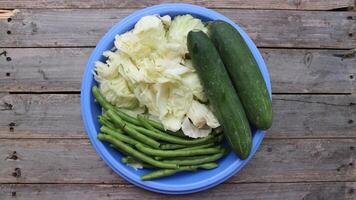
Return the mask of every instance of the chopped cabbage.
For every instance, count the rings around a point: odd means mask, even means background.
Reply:
[[[220,125],[217,119],[216,118],[206,105],[203,104],[195,100],[193,100],[190,108],[187,114],[187,115],[189,118],[197,128],[203,128],[207,126],[208,126],[212,128],[216,128]]]
[[[185,54],[188,52],[186,43],[188,32],[194,29],[198,29],[206,32],[207,30],[201,20],[194,18],[190,15],[177,16],[172,20],[170,16],[149,15],[141,18],[132,30],[115,37],[115,50],[104,52],[104,56],[107,57],[106,63],[96,62],[95,78],[100,84],[100,89],[102,93],[110,103],[120,108],[128,110],[134,113],[143,113],[146,107],[151,117],[160,120],[166,129],[173,131],[182,129],[185,134],[194,138],[207,136],[211,131],[211,129],[220,126],[218,122],[208,106],[199,102],[207,102],[203,88],[192,64],[191,60],[185,58]]]
[[[212,129],[209,127],[199,128],[195,126],[190,121],[188,117],[186,117],[183,122],[182,126],[182,130],[184,134],[190,137],[195,138],[204,137],[208,136]]]
[[[169,30],[167,33],[168,41],[180,44],[181,48],[184,50],[183,53],[188,53],[187,42],[187,36],[190,31],[195,30],[200,30],[206,33],[207,33],[207,29],[204,25],[200,19],[195,18],[188,14],[186,15],[176,16],[172,22]]]

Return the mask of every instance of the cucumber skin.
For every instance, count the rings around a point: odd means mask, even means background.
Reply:
[[[211,104],[218,119],[222,124],[226,138],[234,152],[243,160],[247,158],[251,152],[252,142],[250,126],[241,103],[222,61],[214,45],[205,33],[201,32],[202,31],[196,32],[190,31],[187,40],[189,53],[192,59],[192,63],[196,70],[204,88],[206,94]]]
[[[211,23],[208,28],[210,37],[218,51],[231,78],[249,120],[251,124],[260,129],[266,130],[271,127],[273,119],[272,103],[264,80],[257,63],[252,53],[242,37],[236,29],[226,22],[218,20]]]

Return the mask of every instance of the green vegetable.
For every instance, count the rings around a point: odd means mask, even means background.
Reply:
[[[202,149],[184,150],[163,150],[153,149],[145,146],[141,144],[136,144],[135,147],[140,151],[148,155],[163,157],[170,157],[187,156],[204,155],[217,153],[221,151],[221,149],[219,148],[206,148]]]
[[[186,147],[185,145],[175,144],[161,144],[160,148],[164,150],[168,150],[181,149]]]
[[[198,156],[191,156],[175,157],[159,157],[157,156],[153,158],[156,160],[160,160],[158,161],[167,160],[192,160],[205,158],[208,156],[206,155],[202,155]]]
[[[217,20],[209,25],[209,30],[210,36],[217,49],[234,84],[235,88],[244,108],[250,122],[257,128],[266,130],[271,127],[273,118],[272,106],[266,85],[257,63],[251,51],[238,31],[228,23],[223,21]]]
[[[214,141],[213,143],[209,143],[201,145],[193,146],[189,147],[181,148],[181,150],[186,150],[201,149],[211,147],[213,147],[215,145]]]
[[[152,165],[160,168],[164,168],[177,169],[178,167],[179,166],[175,164],[165,163],[155,160],[152,158],[138,151],[127,145],[119,140],[115,139],[115,137],[108,135],[102,134],[100,134],[97,136],[99,140],[104,141],[106,141],[110,143],[128,155],[129,155],[142,161]]]
[[[219,166],[215,163],[207,163],[205,164],[204,164],[196,166],[185,166],[181,167],[178,169],[162,169],[151,172],[142,176],[141,175],[141,180],[143,180],[143,181],[155,179],[168,176],[175,174],[179,172],[186,171],[195,171],[199,168],[206,169],[212,169],[217,167]]]
[[[160,143],[142,134],[136,130],[132,128],[116,114],[116,112],[112,110],[109,110],[106,112],[110,119],[122,129],[129,135],[133,138],[143,143],[155,148],[159,148],[160,144]]]
[[[93,86],[92,89],[93,96],[94,96],[96,100],[105,110],[114,109],[116,108],[110,104],[102,95],[97,87],[98,86]]]
[[[135,125],[141,125],[141,122],[136,118],[118,109],[116,111],[117,113],[122,119]],[[153,127],[157,129],[162,130],[164,131],[164,127],[161,123],[154,120],[148,119],[147,118],[147,123],[148,123]]]
[[[154,127],[164,131],[168,130],[173,131],[183,130],[186,135],[191,135],[192,138],[203,137],[209,134],[211,129],[220,125],[212,114],[208,105],[201,104],[200,111],[191,115],[188,113],[194,102],[198,100],[202,102],[207,102],[201,83],[190,61],[186,56],[187,51],[187,33],[192,30],[202,30],[207,32],[207,29],[202,21],[189,15],[176,16],[172,21],[170,16],[149,15],[141,18],[135,25],[133,29],[122,34],[116,35],[114,43],[115,49],[102,53],[107,58],[105,63],[98,61],[95,64],[94,77],[99,83],[100,92],[104,95],[106,100],[118,108],[128,109],[134,113],[142,113],[146,108],[151,116],[160,120],[160,124],[153,121],[149,123]],[[204,127],[195,128],[186,124],[186,128],[182,129],[183,120],[187,121],[189,117],[192,123]],[[126,118],[118,112],[119,116],[126,121],[131,120]],[[129,122],[137,125],[135,120]]]
[[[187,135],[183,135],[185,134],[180,130],[176,132],[170,131],[168,130],[164,131],[164,129],[163,125],[158,122],[151,120],[143,115],[137,115],[137,119],[139,122],[140,123],[135,125],[141,125],[148,129],[149,130],[159,132],[163,131],[164,132],[174,136],[181,137],[186,139],[190,139]]]
[[[167,133],[174,136],[187,139],[192,139],[190,137],[184,134],[182,130],[179,130],[175,132],[168,130],[166,130],[166,134]]]
[[[124,156],[121,160],[123,163],[133,166],[133,167],[138,166],[142,166],[144,168],[148,168],[148,169],[152,168],[156,168],[155,167],[149,164],[138,161],[135,159],[129,156],[125,157]]]
[[[93,86],[92,89],[93,96],[94,96],[96,100],[105,110],[109,110],[109,109],[113,110],[124,120],[131,123],[136,125],[140,125],[140,124],[139,120],[132,116],[124,112],[110,104],[100,92],[100,90],[96,87],[98,86]],[[154,127],[160,130],[164,130],[164,126],[159,122],[155,121],[156,120],[147,119],[148,123]]]
[[[127,124],[127,126],[145,135],[155,139],[171,143],[175,144],[188,145],[196,145],[203,144],[215,141],[219,139],[212,134],[208,136],[203,138],[193,139],[186,139],[168,134],[164,132],[153,131],[146,129],[142,127],[136,126],[131,125],[133,124]]]
[[[246,159],[250,153],[252,144],[251,133],[248,121],[243,108],[238,97],[222,61],[214,45],[205,33],[192,31],[188,35],[188,49],[193,62],[193,64],[201,80],[207,96],[219,120],[222,124],[226,138],[235,153],[242,159]]]
[[[123,131],[119,129],[112,129],[108,127],[104,126],[102,126],[100,130],[102,133],[107,134],[114,137],[119,140],[126,143],[131,145],[135,145],[139,142],[123,134]]]
[[[104,117],[103,116],[99,116],[98,119],[99,123],[103,126],[106,126],[112,129],[115,129],[115,126],[108,120]]]
[[[180,166],[191,165],[196,165],[204,163],[206,163],[210,162],[215,161],[221,158],[225,155],[226,151],[226,150],[223,149],[218,153],[211,155],[198,158],[188,159],[184,158],[178,159],[162,160],[162,162],[176,164]]]
[[[155,128],[148,122],[148,118],[144,116],[139,114],[138,116],[137,114],[137,118],[140,123],[140,125],[151,131],[157,132],[161,132]]]

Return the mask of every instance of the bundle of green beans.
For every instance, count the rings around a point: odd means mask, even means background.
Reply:
[[[100,132],[97,136],[99,140],[109,142],[111,146],[119,151],[125,156],[121,161],[126,164],[135,165],[139,165],[145,168],[153,168],[157,170],[141,176],[141,180],[149,180],[169,176],[182,171],[194,171],[198,169],[205,169],[207,170],[217,168],[218,164],[214,162],[223,157],[228,151],[222,147],[223,134],[213,133],[206,137],[195,139],[185,136],[181,131],[175,132],[166,131],[161,123],[150,119],[143,115],[139,115],[134,117],[111,105],[101,94],[98,88],[94,85],[92,92],[96,100],[104,109],[105,113],[97,118],[101,126]]]

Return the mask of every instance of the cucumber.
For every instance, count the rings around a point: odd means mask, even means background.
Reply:
[[[242,159],[246,159],[250,153],[252,144],[251,133],[250,127],[242,105],[221,59],[214,45],[207,35],[201,31],[197,32],[192,31],[188,33],[187,41],[189,53],[191,57],[193,65],[201,81],[206,94],[220,123],[222,124],[226,138],[234,152]]]
[[[218,51],[221,58],[233,82],[235,88],[241,101],[250,123],[256,127],[256,128],[265,130],[271,127],[273,118],[272,106],[266,85],[255,58],[242,37],[236,29],[226,22],[218,20],[211,23],[208,28],[210,37]]]

